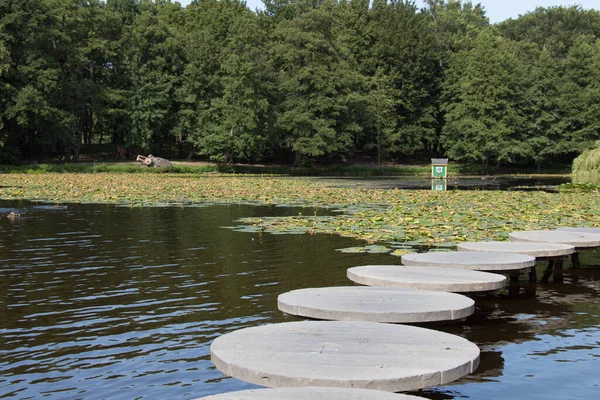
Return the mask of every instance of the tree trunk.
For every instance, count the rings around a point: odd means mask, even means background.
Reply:
[[[182,135],[180,132],[177,139],[178,157],[179,158],[183,158],[183,142]]]
[[[87,106],[86,108],[83,112],[83,117],[81,121],[80,126],[78,130],[76,139],[74,144],[72,148],[73,150],[73,162],[79,162],[79,160],[80,150],[84,133],[85,130],[87,125],[86,121],[87,113]]]
[[[87,109],[88,113],[86,120],[87,124],[87,130],[86,128],[87,134],[87,139],[85,143],[88,144],[92,144],[94,119],[93,112],[91,104],[90,104]]]
[[[296,151],[295,154],[295,159],[292,165],[293,168],[299,166],[302,158],[302,155],[300,151]]]

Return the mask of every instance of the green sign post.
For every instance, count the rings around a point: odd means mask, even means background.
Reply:
[[[432,169],[432,179],[446,179],[447,177],[448,161],[447,157],[446,159],[437,159],[433,158],[431,159]]]

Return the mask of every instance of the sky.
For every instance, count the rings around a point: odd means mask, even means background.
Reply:
[[[511,18],[516,18],[521,15],[533,10],[537,7],[549,7],[563,5],[563,6],[580,5],[585,9],[593,9],[600,10],[600,0],[479,0],[481,1],[472,0],[473,4],[479,3],[482,4],[491,23],[499,22]],[[248,7],[253,10],[257,8],[262,8],[262,0],[246,0]],[[191,0],[177,0],[183,5],[189,4]],[[416,0],[417,6],[422,6],[425,1]]]

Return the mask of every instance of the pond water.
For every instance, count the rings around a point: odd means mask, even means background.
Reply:
[[[324,235],[278,235],[236,232],[225,228],[241,217],[310,214],[324,215],[328,211],[239,205],[175,208],[134,208],[94,205],[68,205],[58,208],[34,203],[0,202],[0,393],[0,398],[35,399],[187,399],[255,387],[238,380],[224,376],[210,363],[209,346],[214,338],[237,329],[262,324],[298,320],[277,311],[276,298],[279,293],[301,288],[352,284],[345,277],[347,267],[369,264],[398,264],[400,260],[390,255],[341,253],[334,250],[362,244],[351,239]],[[434,327],[472,340],[482,349],[481,364],[476,373],[452,384],[415,393],[429,399],[482,398],[574,399],[597,398],[600,391],[600,273],[598,253],[590,252],[581,257],[585,268],[567,270],[564,282],[522,287],[521,293],[508,293],[477,299],[477,312],[465,322]],[[21,211],[20,221],[9,221],[5,216],[11,210]]]
[[[562,184],[571,182],[570,176],[526,176],[513,175],[509,176],[471,176],[449,177],[445,182],[446,190],[497,190],[546,191],[553,192],[557,191],[556,186]],[[427,178],[415,177],[371,177],[367,178],[357,177],[327,177],[319,178],[311,177],[306,179],[322,181],[331,186],[336,187],[360,187],[374,189],[397,189],[428,190],[432,190],[432,180]]]

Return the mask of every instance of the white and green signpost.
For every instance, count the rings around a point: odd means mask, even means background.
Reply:
[[[443,159],[433,158],[431,159],[432,169],[432,177],[431,175],[432,183],[432,190],[446,190],[447,186],[446,183],[448,167],[448,158]]]
[[[433,158],[431,159],[432,169],[432,179],[446,179],[447,177],[448,161],[447,157],[446,159],[441,159]]]

